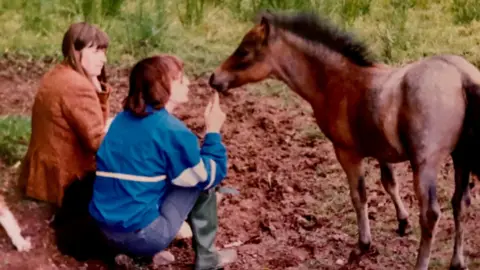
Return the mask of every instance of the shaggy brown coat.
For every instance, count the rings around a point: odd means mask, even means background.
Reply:
[[[104,136],[104,127],[109,114],[109,107],[108,98],[111,92],[111,86],[105,85],[106,92],[98,93],[93,84],[86,78],[62,62],[56,66],[42,78],[32,109],[32,131],[28,149],[22,164],[19,182],[28,197],[53,203],[61,207],[65,188],[76,179],[81,179],[89,171],[95,170],[95,154],[99,147]]]

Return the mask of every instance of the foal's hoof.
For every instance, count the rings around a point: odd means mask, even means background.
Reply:
[[[448,269],[453,270],[468,270],[468,267],[458,267],[450,266],[450,268]]]
[[[359,242],[359,247],[361,254],[367,253],[370,249],[371,248],[371,244],[370,242],[366,243]]]
[[[402,237],[407,235],[408,234],[407,230],[409,227],[408,219],[402,219],[397,222],[399,222],[398,229],[396,231],[398,235]]]
[[[451,265],[449,269],[450,270],[468,270],[468,267],[467,266],[463,266],[459,265],[457,266]]]

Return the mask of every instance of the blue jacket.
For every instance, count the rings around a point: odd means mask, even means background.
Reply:
[[[227,154],[219,133],[207,133],[200,149],[197,137],[179,119],[168,113],[166,109],[161,109],[143,118],[137,118],[128,111],[124,111],[118,114],[113,121],[96,155],[97,174],[94,185],[93,196],[89,206],[90,213],[100,226],[114,231],[129,232],[144,228],[159,216],[159,208],[162,204],[165,195],[173,186],[190,187],[205,190],[216,186],[225,178],[227,171]]]

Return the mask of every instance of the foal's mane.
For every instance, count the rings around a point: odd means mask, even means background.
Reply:
[[[300,12],[293,14],[279,13],[275,13],[268,11],[262,11],[257,18],[266,17],[270,23],[274,26],[287,31],[311,43],[316,44],[320,43],[330,49],[339,53],[354,63],[360,66],[373,66],[376,61],[366,45],[362,42],[356,39],[352,33],[344,31],[325,18],[323,18],[314,13],[306,12]]]

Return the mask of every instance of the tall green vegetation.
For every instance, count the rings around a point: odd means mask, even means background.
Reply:
[[[142,57],[160,52],[175,53],[186,60],[188,68],[198,74],[208,71],[231,52],[249,27],[258,11],[263,9],[278,10],[300,10],[315,11],[329,17],[342,27],[356,32],[358,36],[369,44],[374,52],[384,61],[390,63],[400,63],[436,53],[454,53],[464,55],[474,62],[479,62],[478,37],[480,14],[480,0],[403,0],[217,0],[19,0],[0,2],[0,52],[38,59],[45,57],[57,59],[61,57],[59,49],[62,35],[70,23],[83,20],[97,24],[110,35],[112,44],[109,50],[109,59],[111,63],[128,65]]]

